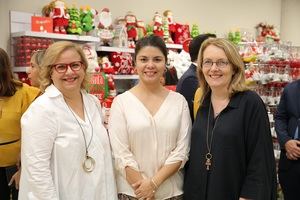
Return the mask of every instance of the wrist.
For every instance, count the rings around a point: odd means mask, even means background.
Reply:
[[[155,189],[155,192],[158,188],[158,184],[156,183],[154,178],[152,178],[150,179],[151,185],[154,191]]]

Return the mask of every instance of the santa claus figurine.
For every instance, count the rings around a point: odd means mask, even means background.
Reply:
[[[173,14],[171,10],[165,10],[163,14],[165,18],[166,18],[168,23],[170,36],[172,39],[173,40],[176,30],[176,22],[174,22]]]
[[[67,14],[67,9],[65,5],[64,1],[58,0],[54,0],[48,5],[50,10],[50,12],[48,16],[52,18],[53,19],[53,23],[54,33],[57,33],[66,34],[66,28],[68,25],[69,19],[70,17],[68,13]],[[47,17],[47,14],[46,15]]]
[[[135,41],[138,40],[137,24],[137,20],[135,15],[131,12],[129,12],[125,17],[127,31],[128,39],[128,44],[130,48],[134,48],[135,46]]]
[[[103,56],[105,57],[102,57],[101,65],[102,65],[103,72],[107,74],[113,74],[115,73],[114,68],[109,60],[107,56]]]
[[[153,25],[153,34],[159,36],[163,38],[164,33],[163,30],[162,16],[157,12],[156,12],[153,19],[154,24]]]
[[[107,8],[103,8],[99,15],[99,22],[98,26],[99,30],[99,36],[104,44],[109,43],[110,39],[111,41],[113,37],[113,35],[112,18],[110,10]]]

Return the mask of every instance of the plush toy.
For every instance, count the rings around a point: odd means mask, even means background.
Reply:
[[[43,15],[47,17],[51,17],[53,20],[53,32],[56,33],[66,34],[66,28],[68,25],[69,19],[70,17],[68,13],[67,14],[67,9],[65,5],[64,1],[59,0],[55,0],[51,2],[48,5],[44,6],[42,11]]]
[[[164,33],[163,28],[162,16],[157,12],[156,12],[153,18],[153,34],[159,36],[163,38]]]
[[[128,12],[126,16],[125,17],[127,31],[128,39],[128,44],[130,48],[134,48],[135,47],[135,43],[138,38],[137,27],[137,21],[136,17],[132,12]]]
[[[107,74],[115,74],[114,68],[109,60],[107,56],[103,56],[101,60],[101,64],[103,72]]]
[[[98,33],[102,43],[102,45],[106,45],[110,43],[114,35],[113,32],[112,22],[112,18],[110,10],[107,8],[103,8],[99,15],[99,22],[98,27],[99,31]]]
[[[68,25],[67,32],[71,34],[77,34],[81,35],[82,33],[80,17],[80,13],[79,9],[78,9],[75,7],[68,9],[68,12],[70,16],[69,24]]]
[[[91,31],[95,29],[94,20],[94,16],[96,13],[97,12],[93,9],[89,9],[91,8],[87,6],[88,7],[81,7],[80,10],[80,17],[82,26],[82,30],[86,33],[84,34],[90,34]]]
[[[94,46],[87,44],[85,44],[82,48],[88,62],[88,71],[91,72],[97,72],[101,70],[99,70],[100,68],[98,63],[97,54],[97,53]]]

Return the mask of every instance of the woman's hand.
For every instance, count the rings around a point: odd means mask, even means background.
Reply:
[[[12,182],[15,182],[15,187],[18,191],[19,187],[19,183],[20,179],[21,169],[20,169],[12,176],[11,180],[10,180],[8,185],[10,186],[14,183]]]
[[[153,188],[152,184],[150,179],[142,179],[144,180],[140,180],[132,185],[133,188],[136,188],[134,192],[135,192],[136,196],[136,198],[141,199],[149,200],[154,199],[155,189],[156,188]]]

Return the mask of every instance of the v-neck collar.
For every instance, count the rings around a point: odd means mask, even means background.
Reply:
[[[150,112],[139,98],[131,92],[130,91],[126,91],[126,93],[127,93],[135,99],[135,101],[137,101],[140,106],[145,110],[147,114],[153,118],[155,118],[161,111],[164,107],[165,102],[166,102],[170,95],[172,91],[169,91],[167,95],[164,99],[163,101],[156,112],[152,115],[151,112]]]

